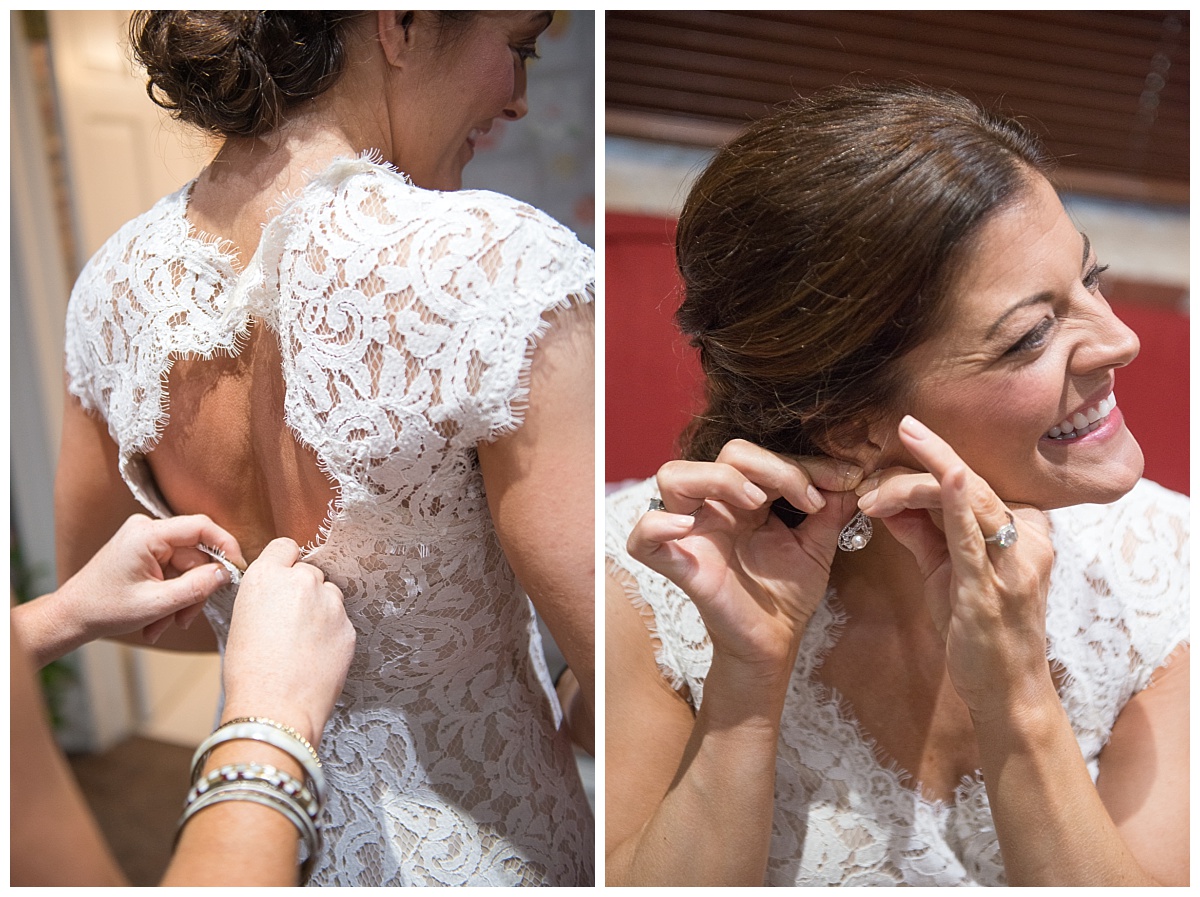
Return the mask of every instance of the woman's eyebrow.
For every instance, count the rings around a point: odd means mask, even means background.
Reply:
[[[1050,292],[1043,291],[1018,302],[1004,312],[997,321],[992,324],[987,333],[985,338],[990,340],[1007,317],[1019,309],[1040,303],[1052,301],[1053,297]],[[1083,249],[1081,265],[1081,270],[1086,266],[1091,253],[1091,247],[1090,240],[1085,233],[1080,232],[1083,242]]]
[[[1005,311],[991,326],[984,339],[990,340],[1006,319],[1015,312],[1026,307],[1053,301],[1053,294],[1048,291],[1043,291],[1019,301]]]

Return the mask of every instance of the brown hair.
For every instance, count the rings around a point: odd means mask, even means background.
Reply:
[[[150,76],[146,92],[155,103],[172,112],[176,118],[222,136],[262,136],[277,127],[288,107],[321,94],[337,80],[344,59],[344,26],[357,12],[315,11],[136,11],[130,19],[131,44],[137,60]]]
[[[1036,140],[1015,122],[990,115],[961,96],[910,85],[835,88],[763,118],[720,151],[692,188],[679,222],[675,251],[686,294],[676,320],[698,349],[706,378],[707,407],[683,435],[684,457],[711,461],[729,439],[741,437],[778,452],[828,455],[834,445],[863,438],[867,424],[900,404],[908,388],[899,359],[935,332],[944,317],[945,293],[964,246],[988,215],[1018,197],[1032,174],[1049,165]]]

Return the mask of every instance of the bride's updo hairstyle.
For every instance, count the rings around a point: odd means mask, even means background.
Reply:
[[[1034,172],[1045,172],[1049,162],[1035,139],[1015,122],[990,115],[961,96],[908,85],[834,88],[761,119],[719,152],[691,190],[679,222],[675,252],[686,295],[676,320],[698,349],[706,379],[707,407],[683,435],[683,454],[691,460],[713,460],[728,440],[741,437],[781,453],[846,455],[837,449],[864,440],[868,424],[900,409],[910,386],[900,363],[903,356],[937,331],[946,318],[947,291],[976,231],[989,215],[1019,198]]]
[[[150,79],[146,90],[152,100],[181,120],[221,136],[260,137],[277,127],[289,107],[320,94],[337,80],[344,58],[345,25],[359,13],[328,11],[136,11],[130,19],[131,44],[137,61],[144,66]]]

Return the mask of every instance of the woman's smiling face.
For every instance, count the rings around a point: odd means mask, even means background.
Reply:
[[[1030,187],[1013,203],[997,211],[984,222],[949,290],[950,316],[939,334],[912,352],[903,362],[914,386],[907,410],[944,438],[976,473],[983,477],[1003,500],[1047,508],[1113,501],[1131,489],[1143,472],[1141,449],[1125,425],[1119,406],[1110,408],[1116,370],[1132,361],[1140,348],[1136,335],[1117,319],[1100,292],[1100,268],[1087,238],[1076,230],[1047,179],[1031,174]],[[884,456],[883,462],[916,467],[911,458]],[[884,453],[900,452],[898,442],[891,441]]]
[[[514,122],[526,115],[526,61],[536,57],[536,40],[553,20],[550,12],[473,12],[464,23],[432,25],[432,13],[420,13],[425,27],[408,62],[418,76],[414,82],[405,81],[397,92],[398,102],[393,124],[395,144],[400,148],[399,164],[417,185],[430,189],[455,190],[461,188],[463,168],[473,159],[477,142],[499,121]]]

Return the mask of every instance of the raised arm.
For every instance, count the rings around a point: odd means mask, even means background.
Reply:
[[[1172,661],[1154,674],[1154,684],[1133,696],[1121,711],[1101,756],[1099,779],[1094,786],[1071,724],[1056,690],[1045,649],[1046,596],[1053,553],[1044,516],[1036,510],[1012,506],[1021,540],[1008,548],[986,545],[982,532],[995,532],[1010,513],[988,484],[968,469],[946,442],[910,417],[900,426],[900,439],[930,474],[901,474],[879,486],[874,501],[864,495],[867,513],[882,517],[890,530],[913,551],[925,577],[930,612],[946,641],[950,678],[971,711],[992,814],[1009,885],[1078,886],[1186,884],[1188,880],[1188,649],[1178,648]],[[926,516],[897,514],[912,508],[935,509],[943,522],[944,534]],[[1167,591],[1161,601],[1180,600]]]
[[[766,871],[773,817],[776,755],[783,705],[802,634],[825,591],[838,533],[853,513],[853,495],[843,491],[862,476],[826,459],[805,465],[737,440],[727,445],[715,463],[673,462],[660,470],[657,484],[665,508],[644,513],[628,539],[628,553],[681,588],[697,607],[712,645],[712,661],[703,682],[703,699],[693,718],[690,705],[664,681],[656,666],[654,648],[631,574],[609,575],[606,602],[606,845],[608,882],[626,885],[761,885]],[[770,513],[770,502],[781,496],[810,515],[797,529],[790,529]],[[814,484],[831,492],[813,497],[808,488]]]
[[[512,434],[477,447],[490,509],[506,557],[553,636],[579,684],[575,706],[564,708],[574,739],[591,751],[594,721],[595,634],[594,494],[595,490],[594,421],[594,324],[591,305],[579,305],[552,315],[550,329],[540,341],[532,363],[528,404],[522,426]]]

